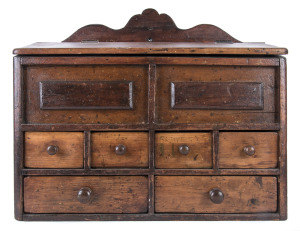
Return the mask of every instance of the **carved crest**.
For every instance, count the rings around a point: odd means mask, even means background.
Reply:
[[[206,24],[199,25],[189,29],[183,30],[178,28],[170,16],[166,14],[159,14],[155,9],[146,9],[140,14],[133,16],[123,29],[115,30],[103,25],[88,25],[78,30],[63,42],[81,42],[85,40],[95,40],[101,42],[175,42],[227,42],[237,43],[241,42],[237,40],[224,31],[217,27],[212,25]]]

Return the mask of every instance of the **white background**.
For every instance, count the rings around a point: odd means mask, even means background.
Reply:
[[[237,1],[232,0],[216,1],[191,1],[187,0],[175,1],[151,0],[143,1],[117,0],[93,1],[88,0],[72,1],[55,0],[49,1],[19,1],[15,0],[6,2],[2,0],[0,4],[0,36],[1,42],[0,59],[0,82],[1,134],[0,199],[0,227],[13,228],[20,230],[63,230],[67,229],[78,230],[93,230],[97,229],[106,230],[201,230],[265,230],[280,231],[300,230],[300,205],[299,171],[300,167],[299,148],[299,89],[300,83],[299,68],[300,64],[299,33],[299,27],[300,21],[298,1],[279,0],[265,1],[261,0]],[[246,42],[262,42],[288,48],[290,52],[287,56],[288,64],[288,221],[239,222],[117,222],[19,222],[14,220],[13,209],[13,85],[12,52],[13,48],[20,47],[36,42],[53,42],[62,41],[79,28],[88,24],[103,24],[115,29],[122,28],[132,15],[139,14],[146,8],[154,8],[160,13],[166,13],[171,16],[179,28],[186,29],[199,24],[213,24],[221,28],[239,40]]]

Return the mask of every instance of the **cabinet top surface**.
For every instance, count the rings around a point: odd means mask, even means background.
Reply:
[[[180,55],[182,54],[191,55],[244,55],[242,54],[251,55],[282,55],[287,54],[287,49],[270,45],[263,43],[227,43],[205,42],[207,43],[199,42],[90,42],[86,43],[78,42],[40,42],[21,48],[14,49],[13,53],[19,55],[53,55],[57,54],[64,55],[107,54],[139,54],[143,55],[152,54],[165,54]]]
[[[35,43],[25,47],[14,49],[13,53],[19,55],[67,55],[110,54],[137,55],[159,54],[182,55],[283,55],[288,53],[287,49],[270,45],[263,43],[244,43],[236,39],[221,29],[213,25],[206,24],[198,25],[189,29],[184,30],[177,27],[171,17],[165,14],[158,14],[158,12],[152,9],[146,9],[140,14],[134,15],[122,29],[115,30],[103,25],[88,25],[79,29],[69,37],[61,42],[47,42]]]

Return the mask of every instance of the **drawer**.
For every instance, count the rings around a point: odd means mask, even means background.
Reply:
[[[93,123],[102,124],[145,123],[147,122],[148,78],[148,66],[138,65],[70,65],[66,66],[62,65],[57,66],[37,65],[32,66],[27,66],[24,70],[24,77],[26,108],[25,114],[27,123],[77,123],[84,124]]]
[[[29,213],[143,213],[147,212],[148,188],[147,189],[148,182],[147,177],[143,176],[88,176],[84,177],[78,176],[53,176],[45,177],[35,176],[33,177],[25,177],[24,182],[24,212]]]
[[[249,213],[272,212],[277,212],[277,181],[276,177],[247,176],[157,176],[155,179],[155,211],[163,213],[165,212],[188,213]]]
[[[157,106],[156,114],[157,122],[165,124],[172,123],[272,123],[276,122],[276,104],[278,97],[277,89],[275,83],[276,67],[242,66],[208,66],[186,65],[157,65],[157,89],[156,93],[157,97],[164,100],[157,100],[156,106]]]
[[[156,133],[155,138],[155,164],[156,168],[212,168],[212,137],[211,133]]]
[[[83,168],[84,137],[83,132],[25,132],[25,157],[24,159],[26,168]]]
[[[220,132],[219,139],[219,167],[222,168],[276,168],[278,163],[278,134],[275,132]]]
[[[91,165],[95,168],[108,168],[112,167],[129,168],[137,168],[148,167],[149,159],[149,145],[148,147],[149,134],[146,132],[96,132],[91,134],[92,160]]]

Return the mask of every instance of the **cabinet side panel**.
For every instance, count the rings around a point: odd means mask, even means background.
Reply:
[[[13,62],[14,60],[14,186],[15,220],[23,220],[23,181],[21,173],[21,169],[23,165],[23,134],[21,131],[20,126],[22,122],[23,118],[23,104],[22,99],[23,101],[22,93],[23,95],[22,87],[23,83],[22,78],[22,74],[21,57],[14,57]]]
[[[280,121],[279,144],[279,154],[280,166],[279,189],[279,211],[281,220],[287,220],[287,89],[286,66],[286,58],[282,57],[280,59],[280,68],[279,72],[280,84],[280,97],[279,101],[280,105]]]

